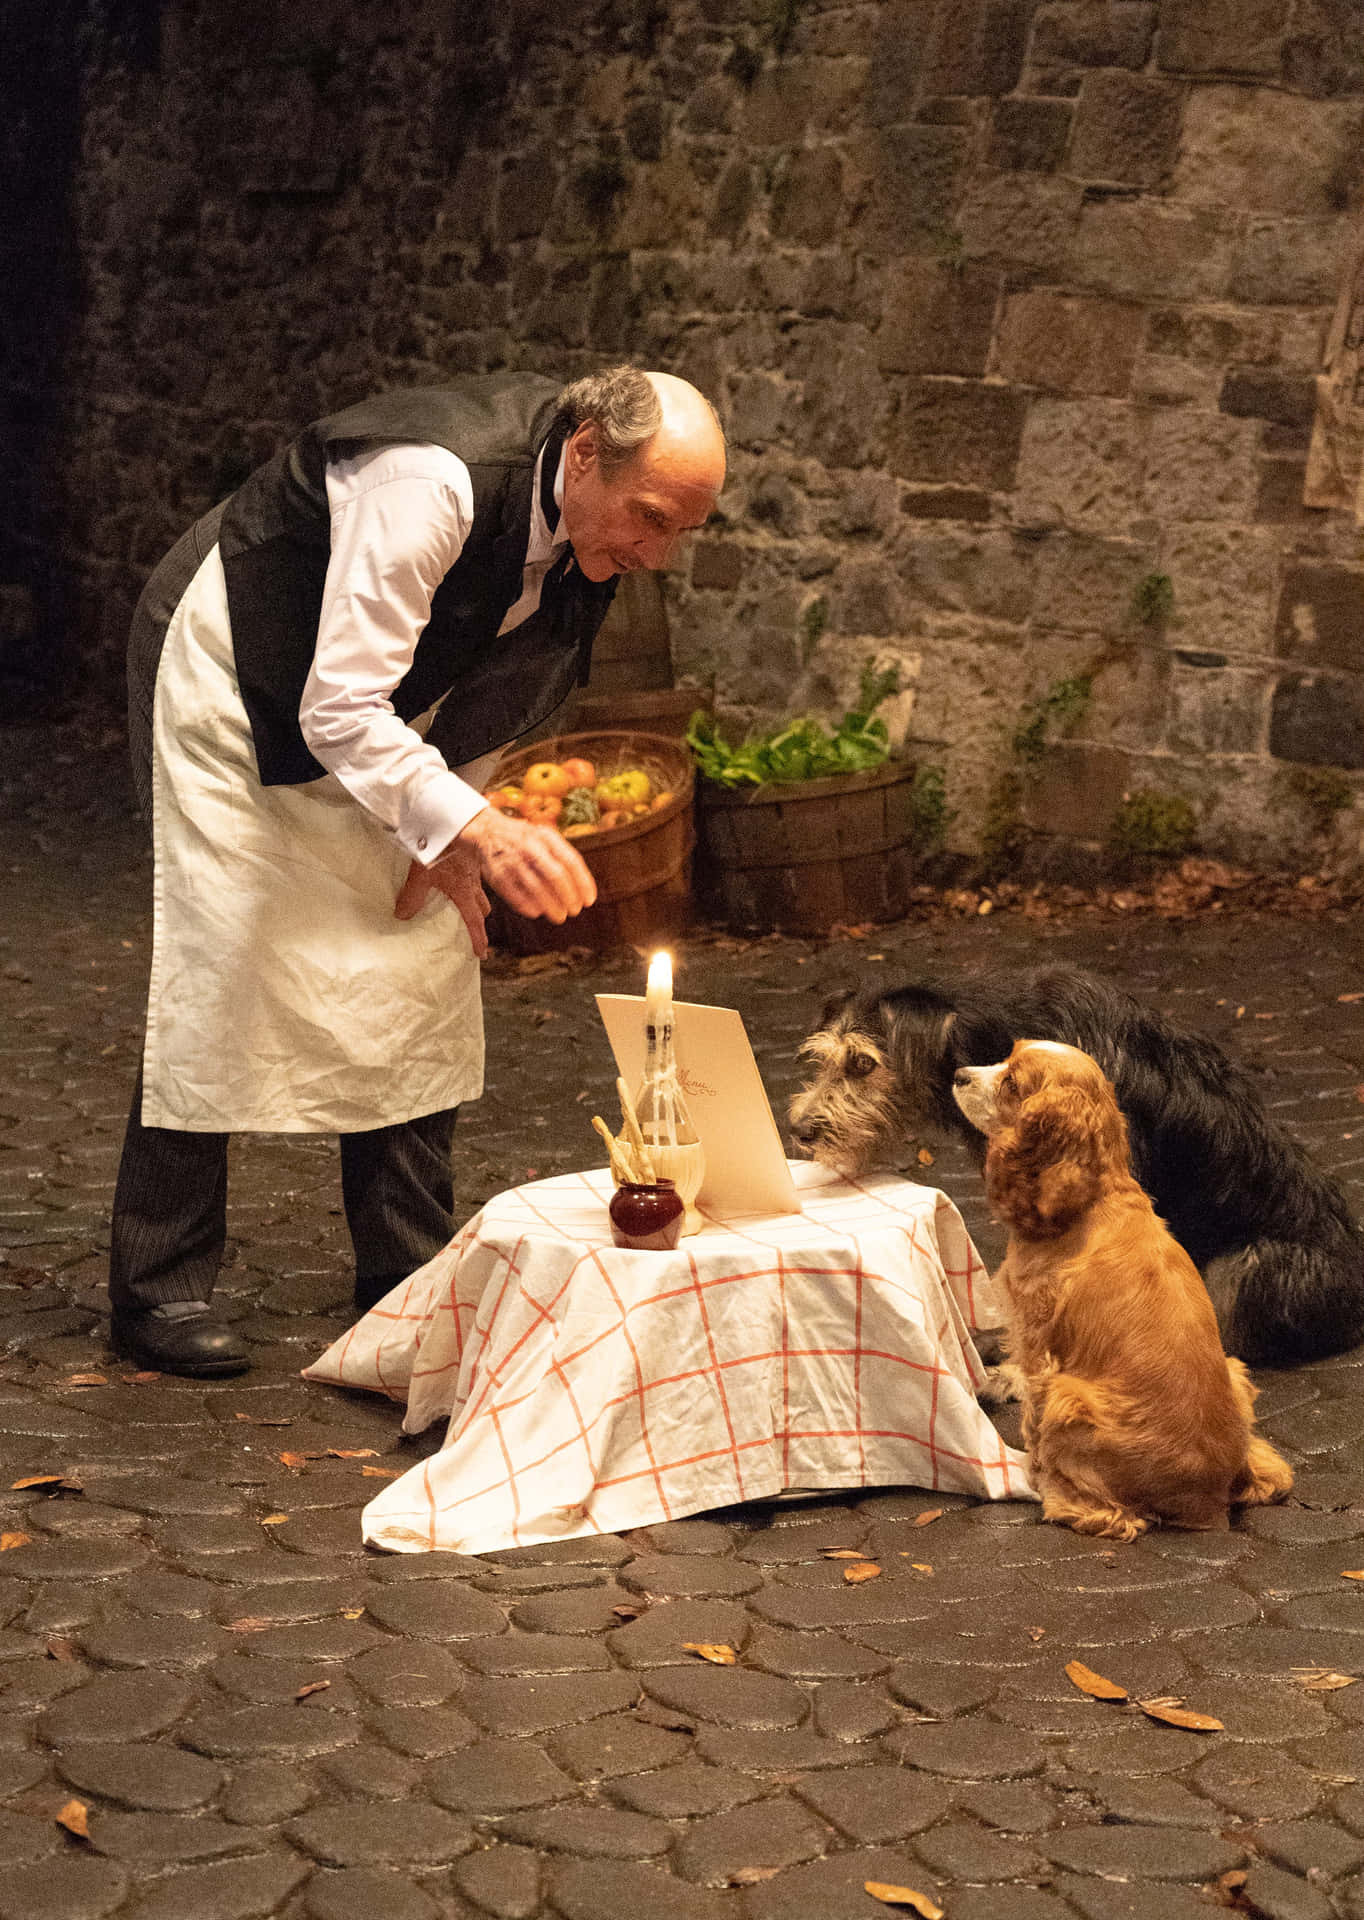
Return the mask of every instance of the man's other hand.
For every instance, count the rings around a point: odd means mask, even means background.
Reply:
[[[489,951],[485,923],[491,904],[482,885],[477,851],[457,840],[428,868],[413,860],[395,906],[395,917],[402,921],[415,917],[433,891],[440,891],[457,908],[468,930],[474,954],[481,959]]]

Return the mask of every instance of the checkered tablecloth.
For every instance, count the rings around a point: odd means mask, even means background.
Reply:
[[[389,1294],[305,1371],[308,1379],[377,1390],[406,1403],[405,1431],[449,1418],[444,1447],[382,1490],[363,1513],[365,1541],[388,1549],[485,1551],[642,1525],[803,1488],[907,1485],[1000,1498],[1031,1496],[1023,1457],[1005,1445],[974,1398],[984,1375],[969,1332],[1000,1321],[989,1280],[956,1209],[943,1193],[889,1176],[849,1182],[809,1165],[797,1166],[801,1214],[714,1222],[670,1253],[623,1250],[611,1245],[604,1170],[541,1181],[494,1197],[443,1252]]]

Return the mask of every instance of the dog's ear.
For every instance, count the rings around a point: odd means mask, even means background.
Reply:
[[[817,1029],[831,1027],[856,996],[853,987],[847,987],[831,995],[825,1002],[818,1020]]]
[[[1048,1238],[1063,1232],[1097,1200],[1102,1188],[1103,1143],[1093,1100],[1082,1088],[1045,1086],[1025,1101],[1014,1124],[992,1136],[986,1160],[985,1175],[988,1197],[1003,1221],[1029,1238]]]

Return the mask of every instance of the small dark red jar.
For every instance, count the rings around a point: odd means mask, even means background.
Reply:
[[[670,1250],[678,1245],[685,1209],[672,1180],[661,1179],[651,1184],[622,1183],[613,1196],[609,1208],[613,1241],[618,1246],[637,1249]]]

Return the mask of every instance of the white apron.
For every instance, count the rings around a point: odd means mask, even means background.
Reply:
[[[194,1132],[351,1132],[402,1122],[476,1098],[482,1091],[483,1047],[479,968],[459,912],[437,892],[409,922],[396,921],[392,909],[410,862],[395,840],[329,776],[299,787],[262,788],[236,676],[222,565],[215,545],[192,579],[168,627],[156,681],[153,726],[154,921],[142,1106],[143,1125]],[[496,754],[462,769],[476,785]]]

